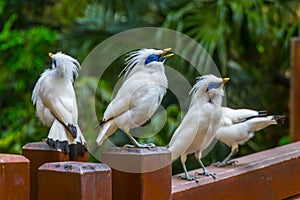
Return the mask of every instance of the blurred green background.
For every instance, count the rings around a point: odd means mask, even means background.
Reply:
[[[200,43],[212,57],[221,72],[222,76],[229,76],[231,80],[226,86],[227,105],[233,108],[248,108],[260,110],[266,110],[271,114],[283,114],[289,116],[290,42],[291,38],[299,35],[300,7],[300,2],[296,0],[283,1],[277,0],[215,0],[159,0],[120,1],[116,0],[83,0],[79,1],[63,0],[0,0],[0,117],[0,152],[20,154],[23,145],[29,142],[39,141],[47,136],[49,128],[43,126],[35,115],[35,110],[30,100],[33,87],[40,74],[52,65],[47,52],[62,51],[76,58],[82,62],[91,50],[102,41],[111,36],[126,30],[139,27],[164,27],[179,31],[191,37]],[[99,84],[96,108],[100,118],[111,98],[112,92],[117,76],[124,66],[124,56],[114,62],[101,81],[85,78],[81,79],[75,84],[77,95],[84,95],[88,92],[91,85]],[[285,144],[289,142],[288,118],[284,125],[273,126],[257,133],[253,139],[240,148],[239,156]],[[167,145],[182,116],[176,100],[169,91],[163,102],[167,112],[167,121],[163,129],[155,137],[142,140],[140,142],[153,142],[157,145]],[[169,60],[168,64],[184,75],[193,86],[197,75],[188,64],[176,56]],[[213,150],[205,159],[206,164],[220,160],[229,152],[229,148],[222,144],[218,143]],[[116,143],[123,144],[128,142],[122,132],[114,135]],[[193,156],[188,161],[189,169],[200,166],[193,166]],[[84,120],[79,119],[84,127]]]

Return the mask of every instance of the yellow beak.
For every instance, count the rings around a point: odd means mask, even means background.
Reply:
[[[173,53],[165,55],[164,54],[164,58],[168,58],[174,55]]]
[[[230,78],[226,77],[228,78],[223,78],[223,82],[224,84],[230,80]]]
[[[164,54],[170,51],[172,49],[170,48],[166,48],[162,50],[164,51],[163,52]]]
[[[173,53],[167,54],[166,55],[166,53],[170,51],[172,49],[170,48],[166,48],[164,49],[163,50],[163,54],[165,54],[163,57],[166,58],[168,58],[174,55]]]

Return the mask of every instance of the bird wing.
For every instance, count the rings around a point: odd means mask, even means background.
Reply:
[[[199,122],[197,120],[197,117],[194,116],[196,112],[190,112],[188,111],[178,128],[175,131],[167,148],[171,151],[172,155],[172,160],[176,159],[188,149],[193,142],[197,134],[197,126],[194,125]]]
[[[78,108],[74,109],[76,103],[76,99],[75,94],[72,83],[70,81],[67,85],[66,83],[56,79],[55,76],[48,76],[42,83],[41,82],[39,95],[44,104],[51,112],[57,120],[61,122],[64,126],[71,124],[77,123],[77,121],[75,121],[77,117],[77,109]]]
[[[250,139],[249,131],[249,127],[247,123],[245,122],[240,122],[242,123],[232,124],[234,125],[220,127],[216,132],[216,136],[215,137],[222,142],[231,147],[232,145],[237,144],[243,141],[248,141],[246,140]]]
[[[116,96],[111,102],[104,113],[103,117],[103,121],[106,121],[116,117],[136,106],[141,103],[141,101],[145,100],[150,99],[153,94],[148,92],[147,86],[150,84],[156,84],[151,81],[149,74],[143,72],[139,72],[133,75],[132,75],[127,79],[125,81],[122,85],[118,91]]]
[[[31,99],[33,103],[36,107],[36,112],[39,118],[42,122],[45,125],[50,127],[53,123],[54,121],[54,117],[51,112],[44,104],[41,98],[41,88],[45,79],[47,79],[48,75],[51,73],[50,70],[45,70],[45,72],[41,75],[36,84],[33,90]]]
[[[246,109],[232,109],[228,107],[222,107],[223,116],[229,119],[230,119],[233,124],[236,123],[240,122],[252,117],[259,116],[259,112],[254,110]]]
[[[256,117],[243,122],[242,122],[228,126],[224,126],[218,129],[216,134],[216,138],[229,146],[231,146],[236,143],[241,144],[245,143],[247,141],[254,135],[253,133],[257,131],[261,130],[273,124],[277,124],[277,122],[274,118],[274,116],[269,116],[265,117]]]
[[[75,121],[73,111],[73,99],[59,96],[56,97],[48,98],[43,99],[44,104],[45,104],[58,121],[59,121],[64,124],[62,125],[74,124]]]

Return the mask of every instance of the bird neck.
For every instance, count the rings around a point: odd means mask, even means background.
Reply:
[[[197,93],[193,95],[192,98],[191,104],[197,104],[202,105],[208,103],[213,104],[219,106],[221,106],[222,102],[222,96],[220,95],[210,95],[198,93]]]
[[[73,82],[74,80],[72,68],[68,67],[58,67],[55,70],[57,79],[58,78],[71,80],[69,81]]]

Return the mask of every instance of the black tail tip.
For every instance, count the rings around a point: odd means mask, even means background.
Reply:
[[[274,121],[275,119],[277,123],[280,124],[284,124],[286,117],[283,115],[274,115]]]
[[[57,149],[66,154],[69,154],[70,160],[75,160],[80,156],[84,154],[84,153],[88,151],[86,144],[79,143],[73,144],[68,144],[68,141],[63,141],[55,140],[55,141],[51,138],[47,138],[47,139],[46,143],[52,148]]]

